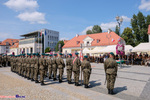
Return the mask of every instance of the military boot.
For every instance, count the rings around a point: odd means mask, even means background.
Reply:
[[[113,89],[110,89],[110,94],[113,95],[114,94]]]
[[[36,83],[40,83],[37,79],[35,82]]]
[[[33,77],[31,80],[32,81],[34,81]]]
[[[45,85],[43,80],[41,83],[41,86]]]
[[[108,94],[110,94],[110,89],[108,89]]]

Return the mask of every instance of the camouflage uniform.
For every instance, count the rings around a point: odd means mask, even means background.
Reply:
[[[36,57],[35,60],[34,73],[34,77],[35,83],[38,83],[38,79],[39,69],[39,57]]]
[[[52,59],[50,58],[48,59],[47,60],[49,72],[49,76],[48,74],[49,79],[51,79],[52,73]]]
[[[82,83],[86,86],[84,87],[87,88],[89,83],[89,80],[91,72],[92,68],[91,70],[91,65],[89,61],[85,60],[81,63],[81,68],[83,72],[83,77],[84,83]]]
[[[0,53],[0,68],[2,65],[2,55]]]
[[[45,77],[47,77],[48,67],[48,63],[47,65],[48,61],[48,59],[49,58],[45,57],[46,62],[45,69]]]
[[[52,63],[52,70],[54,77],[53,75],[53,80],[56,80],[57,71],[57,67],[56,58],[53,58]]]
[[[26,64],[27,70],[27,74],[26,75],[28,79],[30,79],[31,69],[31,58],[29,56],[26,60],[26,62],[27,66]]]
[[[62,82],[62,78],[65,66],[64,61],[60,56],[56,61],[59,71],[59,82]]]
[[[34,81],[33,77],[34,79],[34,68],[36,63],[36,59],[37,58],[33,57],[31,59],[31,69],[30,67],[31,71],[31,74],[30,75],[31,81]]]
[[[107,85],[107,89],[111,91],[114,89],[115,81],[117,75],[117,71],[118,69],[116,61],[112,58],[107,58],[109,59],[106,59],[104,63],[104,67],[106,75]]]
[[[20,76],[21,74],[21,70],[22,58],[20,56],[18,59],[18,72]]]
[[[40,58],[39,61],[39,65],[40,65],[39,69],[40,73],[40,80],[42,86],[44,84],[44,80],[45,70],[46,60],[44,58]]]
[[[72,71],[73,63],[73,59],[71,58],[67,58],[66,60],[66,64],[67,76],[68,83],[71,83]]]
[[[27,64],[28,62],[27,57],[25,57],[23,63],[23,74],[26,79],[27,77]]]
[[[79,80],[80,69],[81,63],[80,59],[78,57],[74,57],[76,58],[72,61],[74,62],[73,65],[74,79],[75,85],[78,86]]]

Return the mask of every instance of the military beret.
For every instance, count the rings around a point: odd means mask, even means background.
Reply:
[[[36,53],[33,53],[33,55],[36,55]]]
[[[64,55],[61,53],[59,53],[59,55]]]
[[[2,55],[1,53],[0,55]]]
[[[71,56],[72,56],[72,54],[68,54]]]
[[[45,54],[45,56],[49,56],[49,54]]]
[[[57,56],[57,54],[54,54],[54,56]]]
[[[45,54],[46,53],[42,53],[43,57]]]
[[[53,56],[51,54],[48,56]]]
[[[78,55],[80,53],[76,52],[75,55]]]
[[[87,54],[86,56],[85,54],[84,58],[88,58]]]
[[[114,56],[114,53],[112,52],[108,53]]]

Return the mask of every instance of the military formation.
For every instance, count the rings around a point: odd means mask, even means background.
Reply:
[[[88,60],[88,56],[84,56],[84,61],[81,62],[77,52],[76,51],[74,59],[72,56],[72,54],[68,54],[68,58],[67,56],[66,61],[65,63],[62,57],[63,54],[61,53],[52,55],[50,54],[46,54],[42,53],[40,56],[38,53],[28,54],[27,55],[23,54],[15,56],[13,55],[8,55],[10,56],[0,54],[0,66],[11,66],[11,71],[16,73],[21,76],[28,79],[28,80],[35,81],[35,83],[41,83],[41,85],[45,85],[44,80],[47,76],[49,79],[53,79],[53,81],[54,81],[58,80],[60,83],[64,81],[63,80],[64,69],[66,66],[67,78],[68,84],[70,84],[74,83],[75,86],[79,86],[79,80],[80,74],[82,75],[83,72],[83,83],[85,88],[89,88],[89,81],[92,70],[90,62]],[[113,90],[114,88],[115,80],[117,75],[117,71],[118,69],[116,61],[113,59],[114,55],[112,52],[109,54],[109,58],[105,60],[104,65],[104,69],[106,74],[106,78],[107,84],[108,94],[114,94]],[[74,82],[72,82],[72,74],[74,77]],[[82,76],[81,75],[81,80],[82,80]],[[81,82],[82,85],[82,81]]]

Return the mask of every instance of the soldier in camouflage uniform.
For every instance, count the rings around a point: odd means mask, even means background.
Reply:
[[[75,86],[78,86],[79,84],[79,80],[80,70],[81,62],[78,56],[78,55],[77,51],[75,54],[76,56],[73,61],[73,66],[74,78]]]
[[[118,67],[116,61],[114,59],[114,53],[111,52],[109,55],[109,58],[105,60],[104,65],[104,67],[106,75],[107,84],[108,94],[114,94],[113,89],[114,89],[115,81],[117,74]]]
[[[24,77],[24,66],[25,58],[25,54],[22,54],[22,58],[21,63],[22,61],[21,66],[21,76]]]
[[[54,81],[58,79],[56,79],[57,71],[57,65],[56,61],[57,57],[56,59],[57,55],[58,54],[54,54],[54,57],[52,61],[52,66],[53,78]]]
[[[91,72],[92,68],[91,70],[91,65],[89,61],[87,61],[88,57],[89,56],[84,56],[84,60],[81,64],[81,68],[83,72],[83,77],[84,83],[83,84],[85,85],[85,89],[86,88],[90,87],[88,86]],[[81,73],[82,75],[82,72]]]
[[[23,72],[24,78],[27,78],[27,68],[28,58],[27,60],[28,56],[28,54],[26,57],[24,53],[24,55],[23,68]]]
[[[22,55],[19,55],[18,62],[18,74],[21,75],[21,71],[22,59]]]
[[[64,60],[62,59],[62,55],[64,54],[60,53],[59,56],[56,61],[59,71],[59,82],[62,82],[62,78],[65,66]]]
[[[36,55],[35,62],[36,60],[35,64],[34,69],[34,77],[35,83],[39,83],[38,79],[39,69],[39,56],[40,56],[37,52]]]
[[[0,54],[0,67],[2,67],[2,54]]]
[[[52,55],[50,53],[49,58],[48,60],[47,60],[49,72],[49,75],[48,76],[50,80],[52,77]]]
[[[46,65],[45,67],[46,63],[46,61],[44,57],[44,55],[46,54],[42,53],[42,56],[39,60],[40,68],[39,66],[40,75],[40,79],[41,85],[44,85],[44,81],[45,69]]]
[[[46,64],[45,67],[46,67],[45,70],[45,77],[47,77],[48,67],[48,56],[50,55],[46,54],[45,55]]]
[[[7,59],[6,55],[3,55],[2,58],[2,66],[5,67],[6,67],[6,63]]]
[[[67,74],[67,78],[68,84],[71,84],[72,71],[73,63],[72,54],[67,55],[70,57],[66,59],[66,66]]]
[[[30,67],[31,71],[30,77],[31,81],[34,81],[33,77],[34,79],[34,69],[36,62],[36,60],[35,55],[37,54],[33,53],[33,57],[31,59],[31,69]]]
[[[12,55],[10,59],[11,70],[13,73],[13,62],[14,56]]]
[[[28,59],[27,57],[26,62],[27,66],[26,64],[27,70],[27,75],[26,75],[28,80],[30,80],[31,68],[31,54],[28,54]]]

